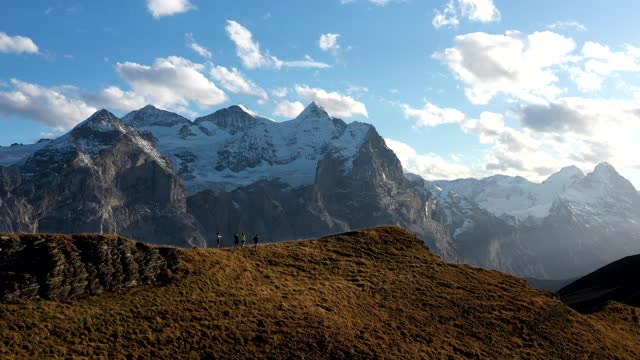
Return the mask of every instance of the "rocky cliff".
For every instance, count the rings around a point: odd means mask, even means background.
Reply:
[[[174,248],[153,247],[118,236],[90,235],[12,234],[0,234],[0,302],[12,302],[39,298],[51,300],[64,301],[88,295],[94,295],[144,284],[166,283],[179,266],[180,260],[179,251]]]
[[[0,166],[0,230],[14,232],[76,233],[82,232],[115,233],[160,244],[189,245],[202,246],[205,242],[194,219],[186,212],[186,198],[182,181],[173,169],[172,164],[161,155],[153,137],[127,126],[111,113],[101,110],[63,136],[50,142],[21,161],[7,167]]]

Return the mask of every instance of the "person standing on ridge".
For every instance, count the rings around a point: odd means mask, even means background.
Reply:
[[[217,247],[220,248],[222,241],[223,236],[222,235],[219,231],[217,234]]]
[[[259,237],[257,233],[256,233],[253,238],[253,241],[255,245],[256,251],[258,246],[259,241]]]
[[[244,232],[242,232],[241,235],[241,241],[242,245],[241,245],[244,249],[246,241],[246,236]]]
[[[237,231],[234,235],[234,248],[236,248],[239,244],[239,237]]]

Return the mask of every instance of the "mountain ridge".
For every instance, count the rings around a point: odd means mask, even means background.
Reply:
[[[380,227],[328,236],[319,239],[262,245],[256,250],[180,249],[183,270],[165,286],[147,285],[63,303],[48,301],[0,305],[0,357],[38,358],[59,356],[173,358],[177,352],[185,357],[258,358],[283,359],[294,357],[318,358],[515,358],[636,358],[640,356],[637,328],[638,309],[616,303],[589,317],[569,309],[554,294],[529,288],[524,280],[506,274],[445,262],[425,248],[422,240],[397,227]]]

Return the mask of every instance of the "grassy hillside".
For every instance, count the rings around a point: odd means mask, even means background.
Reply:
[[[524,280],[497,272],[444,262],[432,254],[412,235],[395,226],[342,234],[317,240],[271,244],[255,249],[231,250],[197,249],[183,250],[183,269],[168,286],[148,285],[65,303],[42,301],[0,305],[0,358],[57,356],[193,358],[468,358],[496,359],[533,358],[567,359],[578,358],[610,359],[617,358],[640,359],[640,322],[638,309],[615,303],[595,315],[582,315],[565,306],[554,294],[529,288]]]

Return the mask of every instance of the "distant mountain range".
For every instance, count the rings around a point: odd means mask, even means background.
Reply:
[[[640,197],[632,185],[607,164],[601,164],[587,176],[575,167],[565,168],[539,185],[522,178],[499,175],[480,180],[426,181],[416,175],[404,174],[401,164],[372,125],[356,122],[348,123],[330,116],[322,107],[313,102],[294,120],[277,122],[257,114],[239,104],[192,121],[174,113],[148,106],[119,118],[102,109],[60,138],[0,148],[0,232],[90,232],[115,233],[157,244],[204,246],[211,244],[218,230],[223,233],[228,246],[234,232],[258,233],[266,241],[316,237],[330,233],[387,224],[397,224],[416,234],[444,258],[535,278],[563,279],[580,276],[620,257],[640,251]]]
[[[479,180],[467,179],[428,182],[408,176],[433,194],[439,214],[438,220],[448,225],[452,241],[448,245],[454,249],[453,253],[465,261],[477,263],[482,266],[501,269],[527,276],[560,279],[578,277],[621,257],[640,252],[640,196],[631,183],[620,175],[610,164],[601,163],[590,173],[585,175],[577,167],[566,167],[539,184],[530,182],[523,178],[498,175]],[[447,247],[442,252],[451,252]]]
[[[232,106],[191,122],[178,115],[149,106],[126,115],[122,120],[105,110],[101,110],[60,138],[31,145],[19,145],[0,148],[0,190],[0,231],[75,232],[117,233],[153,243],[202,246],[212,242],[218,231],[223,233],[229,246],[233,232],[259,233],[265,241],[315,237],[330,233],[382,224],[398,224],[430,240],[439,234],[431,230],[440,226],[427,218],[425,209],[427,198],[404,177],[400,162],[371,125],[355,122],[349,124],[330,116],[317,103],[312,103],[295,119],[280,123],[258,115],[243,106]]]

